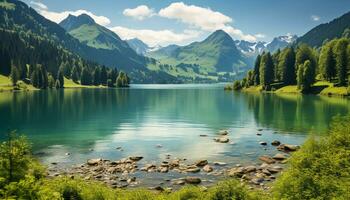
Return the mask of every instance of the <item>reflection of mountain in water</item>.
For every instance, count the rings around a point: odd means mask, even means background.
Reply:
[[[70,146],[93,146],[97,140],[104,140],[114,134],[121,134],[121,130],[128,130],[130,134],[137,133],[142,137],[140,130],[153,132],[154,137],[175,133],[170,131],[176,127],[185,134],[194,134],[194,130],[203,131],[207,131],[211,134],[215,134],[218,130],[226,128],[253,128],[257,126],[266,127],[286,132],[290,131],[307,132],[313,128],[318,131],[324,131],[332,117],[337,114],[345,114],[349,112],[350,102],[346,99],[341,99],[312,96],[285,96],[236,93],[225,92],[221,89],[136,89],[126,90],[83,89],[79,90],[40,91],[24,93],[5,93],[0,96],[0,131],[5,132],[8,128],[15,129],[26,134],[34,141],[38,148],[56,144],[64,144]]]

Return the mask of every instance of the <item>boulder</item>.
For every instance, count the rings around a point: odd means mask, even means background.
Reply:
[[[206,165],[203,167],[203,171],[208,173],[213,171],[213,167],[209,166],[211,165]]]
[[[264,146],[268,144],[266,143],[268,142],[262,141],[260,142],[259,143],[259,144]]]
[[[299,149],[300,147],[297,145],[281,144],[277,147],[278,150],[286,152],[295,151]]]
[[[101,161],[102,163],[102,159],[100,158],[96,158],[98,159],[91,159],[87,160],[87,164],[91,166],[96,165],[98,165]]]
[[[219,133],[219,135],[228,135],[230,133],[226,130],[220,130]]]
[[[195,166],[191,166],[187,167],[187,169],[185,171],[185,172],[196,173],[200,171],[200,168],[199,168]]]
[[[229,141],[229,139],[224,137],[220,137],[222,138],[216,138],[213,140],[219,143],[228,143]]]
[[[244,168],[242,167],[235,167],[237,168],[233,168],[229,170],[228,175],[232,177],[237,177],[241,178],[244,174]]]
[[[180,179],[178,180],[173,180],[172,183],[174,185],[183,185],[187,182],[184,180]]]
[[[228,164],[224,162],[216,162],[218,161],[214,162],[214,165],[220,166],[224,166]]]
[[[196,162],[195,165],[199,167],[202,167],[208,164],[208,161],[206,160],[200,160]]]
[[[129,158],[130,160],[135,162],[140,160],[144,158],[141,156],[130,156]]]
[[[282,154],[279,153],[277,154],[274,156],[273,155],[273,159],[278,160],[285,160],[286,158],[286,156]]]
[[[186,177],[185,180],[186,183],[191,184],[197,184],[201,183],[201,179],[197,177]]]
[[[275,163],[275,159],[274,161],[270,156],[265,155],[260,157],[259,156],[259,160],[260,160],[268,164],[272,164]]]
[[[244,172],[246,173],[255,172],[256,171],[256,167],[252,165],[250,166],[248,166],[244,168]]]
[[[276,146],[280,145],[282,143],[280,141],[276,140],[275,140],[271,142],[271,145]]]

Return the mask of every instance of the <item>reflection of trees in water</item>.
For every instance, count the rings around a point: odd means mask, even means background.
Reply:
[[[324,132],[328,127],[329,123],[334,116],[339,114],[344,115],[348,113],[350,108],[350,103],[348,99],[335,98],[331,99],[327,97],[292,95],[257,94],[245,94],[248,102],[248,107],[254,114],[254,118],[259,125],[284,131],[293,131],[302,132],[317,131]]]

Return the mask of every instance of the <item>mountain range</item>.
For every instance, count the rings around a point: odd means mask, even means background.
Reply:
[[[22,2],[15,0],[6,1],[15,5],[13,10],[0,6],[0,27],[5,30],[34,34],[37,37],[44,38],[89,61],[126,71],[130,76],[133,82],[144,83],[162,83],[204,81],[228,81],[235,78],[237,74],[251,69],[256,55],[264,51],[269,51],[273,52],[289,45],[294,45],[303,42],[315,47],[321,44],[326,40],[341,37],[345,30],[350,27],[350,12],[326,24],[319,25],[298,39],[295,35],[280,36],[273,39],[270,43],[262,42],[250,42],[242,40],[233,40],[230,35],[221,30],[217,30],[202,41],[192,43],[184,46],[172,45],[165,47],[150,47],[140,40],[136,38],[124,41],[114,32],[96,23],[89,15],[83,14],[79,16],[70,15],[59,24],[50,21]]]

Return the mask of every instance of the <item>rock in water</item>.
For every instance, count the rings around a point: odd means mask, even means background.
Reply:
[[[203,171],[208,173],[213,171],[213,167],[209,166],[211,165],[206,165],[203,167]]]
[[[195,165],[200,167],[204,166],[208,164],[208,161],[206,160],[200,160],[196,162]]]
[[[185,179],[186,183],[193,184],[197,184],[201,183],[201,179],[197,177],[186,177]]]
[[[133,161],[138,161],[144,158],[141,156],[132,156],[128,158]]]
[[[215,138],[214,141],[221,143],[228,143],[229,141],[229,139],[227,138]]]
[[[271,142],[271,145],[276,146],[280,145],[282,143],[280,141],[276,140],[275,140]]]
[[[270,156],[265,155],[260,157],[259,156],[259,160],[260,160],[268,164],[272,164],[275,163],[275,159],[274,161]]]
[[[219,130],[219,135],[228,135],[230,133],[226,130],[221,130],[220,132]]]
[[[286,159],[285,155],[279,153],[277,154],[274,156],[273,155],[273,159],[278,160],[285,160]]]
[[[100,158],[96,158],[98,159],[89,159],[87,162],[88,165],[98,165],[101,161],[102,163],[102,159]]]

